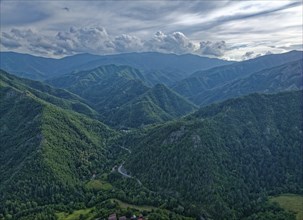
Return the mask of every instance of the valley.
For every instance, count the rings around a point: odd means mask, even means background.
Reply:
[[[40,219],[60,220],[107,219],[112,215],[129,219],[134,215],[148,220],[187,220],[200,219],[206,220],[241,219],[245,220],[264,219],[297,220],[301,218],[300,204],[303,193],[302,182],[302,145],[303,141],[302,112],[303,107],[302,60],[302,51],[292,51],[287,53],[266,55],[242,62],[232,62],[189,55],[178,55],[154,53],[136,53],[102,56],[84,54],[58,59],[44,58],[21,54],[1,52],[0,91],[0,153],[0,220],[17,219],[23,220]]]

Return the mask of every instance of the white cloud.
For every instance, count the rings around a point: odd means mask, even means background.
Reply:
[[[294,49],[302,49],[302,2],[290,0],[280,1],[219,1],[160,1],[156,3],[150,0],[145,1],[88,1],[41,1],[1,1],[1,50],[11,50],[19,52],[32,53],[37,55],[61,56],[83,52],[105,54],[139,51],[154,51],[180,54],[187,53],[193,53],[208,56],[218,56],[225,59],[241,60],[246,52],[253,51],[257,54],[263,54],[270,50],[274,53],[285,52]]]
[[[273,54],[271,51],[267,51],[259,53],[257,53],[253,51],[249,51],[245,53],[244,53],[241,58],[241,60],[247,60],[256,58],[264,55],[268,55]]]
[[[115,51],[115,46],[112,41],[105,28],[101,27],[89,27],[81,28],[71,27],[69,31],[61,32],[63,31],[58,32],[55,39],[51,39],[53,42],[53,44],[71,53],[82,53],[86,52],[91,53],[95,53],[99,51],[103,53],[111,53]]]
[[[138,52],[142,51],[143,47],[143,43],[141,39],[135,36],[127,35],[128,34],[123,34],[114,38],[113,43],[115,48],[115,52]]]
[[[152,39],[149,40],[145,42],[145,46],[148,51],[167,52],[179,54],[190,53],[195,53],[196,49],[197,49],[194,42],[190,41],[183,33],[179,32],[175,32],[171,34],[167,35],[160,31],[159,31],[157,32],[156,32]]]
[[[205,41],[207,42],[202,41],[201,43],[200,41],[200,46],[199,50],[202,55],[207,55],[216,56],[220,57],[224,55],[227,49],[227,47],[225,41],[221,41],[215,42]]]
[[[186,35],[180,32],[174,32],[171,34],[166,34],[160,31],[156,32],[151,38],[145,39],[130,35],[124,34],[116,36],[109,35],[104,27],[88,27],[82,28],[72,27],[67,31],[61,31],[53,36],[47,35],[49,36],[43,35],[36,31],[29,29],[13,29],[9,32],[2,32],[2,39],[1,44],[8,49],[20,47],[20,49],[37,55],[46,54],[53,56],[61,56],[82,53],[107,54],[131,52],[136,52],[149,51],[180,54],[193,53],[203,55],[222,56],[226,50],[226,46],[224,41],[216,42],[201,42],[200,44],[190,40]]]

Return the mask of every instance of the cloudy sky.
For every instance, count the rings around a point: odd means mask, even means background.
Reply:
[[[46,1],[40,0],[22,1],[0,0],[1,16],[1,51],[14,51],[49,57],[60,57],[80,53],[107,54],[131,52],[153,51],[180,54],[191,53],[203,56],[216,57],[224,59],[240,60],[252,58],[267,53],[279,53],[291,50],[302,50],[302,1],[287,0],[271,1],[260,0],[256,1],[230,1],[226,0],[206,1],[166,1],[162,0],[146,1],[141,0],[75,1],[52,0]]]

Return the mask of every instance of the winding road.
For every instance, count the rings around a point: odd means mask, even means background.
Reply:
[[[117,170],[119,174],[120,173],[123,176],[127,178],[131,178],[135,179],[138,183],[140,185],[142,185],[141,181],[138,179],[128,174],[127,173],[127,172],[123,166],[125,162],[124,160],[122,163],[123,164],[120,164]],[[128,151],[129,154],[133,153],[131,151],[131,150],[122,146],[119,147],[127,151]]]
[[[128,175],[126,171],[123,167],[124,161],[118,168],[118,172],[123,176],[129,178],[134,178],[132,176]]]

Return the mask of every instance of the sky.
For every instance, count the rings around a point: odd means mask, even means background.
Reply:
[[[109,54],[152,51],[156,52],[182,54],[192,53],[198,55],[230,60],[244,60],[271,53],[281,53],[293,50],[302,50],[302,27],[303,23],[302,12],[302,1],[288,0],[269,1],[265,0],[233,1],[226,0],[200,1],[191,0],[175,1],[156,0],[152,1],[134,0],[79,1],[65,0],[0,0],[0,25],[1,30],[0,39],[1,51],[13,51],[47,57],[54,57],[58,58],[79,53]]]

